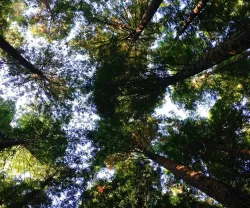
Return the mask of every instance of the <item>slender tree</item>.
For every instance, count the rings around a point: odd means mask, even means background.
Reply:
[[[136,28],[134,34],[133,32],[132,37],[133,41],[136,41],[139,37],[143,31],[149,23],[157,11],[159,7],[163,1],[164,0],[152,0],[149,5],[147,9],[142,17],[142,18]]]
[[[41,78],[46,80],[47,79],[43,72],[38,69],[26,59],[13,47],[1,36],[0,37],[0,48],[10,56],[19,62],[19,64],[26,68],[28,71],[28,73],[35,74],[39,76]]]
[[[128,107],[123,112],[135,112],[135,114],[142,113],[138,111],[151,111],[162,98],[162,96],[168,86],[174,85],[202,72],[207,69],[212,67],[237,55],[246,50],[250,47],[250,23],[247,27],[235,33],[230,39],[226,40],[210,50],[194,62],[184,67],[179,71],[176,74],[170,75],[165,70],[161,75],[161,71],[158,73],[153,70],[147,69],[147,62],[140,60],[134,63],[129,60],[127,62],[126,52],[120,51],[118,47],[111,47],[106,51],[106,56],[102,56],[101,62],[96,73],[96,79],[94,85],[94,95],[95,103],[100,114],[111,115],[116,109],[118,113],[120,108]]]
[[[203,71],[230,58],[236,55],[241,53],[250,48],[250,23],[249,23],[239,31],[235,32],[229,39],[221,43],[217,46],[213,48],[206,53],[201,57],[193,63],[190,64],[190,65],[174,75],[164,78],[165,84],[166,86],[173,85],[180,81],[182,81]]]
[[[177,39],[186,31],[188,27],[192,22],[200,13],[202,9],[204,9],[209,1],[210,0],[200,0],[197,5],[192,12],[190,12],[188,17],[185,21],[184,19],[184,23],[182,27],[179,27],[181,28],[176,31],[178,31],[177,34],[176,39]]]
[[[235,207],[240,208],[249,207],[250,205],[249,195],[243,192],[239,192],[235,189],[232,188],[227,185],[222,183],[199,172],[193,170],[183,165],[177,163],[165,157],[159,155],[153,154],[145,150],[144,153],[149,159],[151,159],[158,164],[164,167],[173,173],[176,177],[184,180],[185,182],[202,191],[219,202],[228,207],[234,208]]]
[[[210,177],[185,165],[179,163],[164,156],[157,155],[152,151],[153,146],[151,146],[155,136],[148,131],[144,129],[147,126],[155,130],[152,126],[151,121],[143,127],[143,124],[137,122],[128,124],[123,124],[119,121],[115,119],[103,120],[100,124],[98,130],[94,136],[93,141],[97,142],[102,149],[100,154],[105,154],[104,152],[111,154],[118,153],[124,153],[128,154],[132,152],[137,152],[144,154],[148,158],[159,165],[165,168],[174,174],[176,178],[181,179],[190,185],[202,191],[219,202],[228,207],[248,207],[250,204],[249,195],[218,180]],[[116,146],[113,144],[116,143]]]
[[[67,144],[66,133],[61,129],[62,121],[52,119],[52,117],[48,115],[42,115],[38,116],[30,113],[24,115],[20,118],[16,120],[16,127],[11,127],[11,116],[1,123],[2,128],[0,134],[0,151],[10,148],[14,146],[20,145],[28,149],[32,153],[39,159],[49,162],[55,162],[55,160],[59,155],[63,155]],[[7,109],[5,105],[2,104],[0,111],[1,113],[10,114],[11,109]]]

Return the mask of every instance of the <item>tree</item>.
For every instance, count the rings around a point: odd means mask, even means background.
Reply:
[[[145,125],[145,122],[140,123],[134,122],[130,122],[129,126],[127,126],[120,121],[115,120],[117,119],[113,119],[111,120],[102,120],[99,125],[98,131],[95,135],[89,134],[93,137],[92,140],[96,142],[101,150],[102,154],[126,153],[128,154],[132,152],[138,152],[143,154],[154,162],[164,167],[174,174],[177,178],[181,179],[185,182],[207,194],[209,196],[215,199],[221,203],[226,206],[230,206],[235,207],[235,206],[242,207],[248,206],[249,201],[248,203],[247,199],[249,196],[243,192],[238,192],[238,190],[229,186],[229,185],[221,182],[213,178],[209,177],[202,173],[194,170],[189,167],[169,159],[166,157],[160,156],[152,152],[152,141],[154,141],[154,137],[147,136],[148,132],[143,131],[143,125]],[[135,133],[136,130],[142,130],[140,134]],[[150,125],[150,123],[155,121],[149,120],[149,124],[146,125]],[[230,200],[226,197],[230,195]],[[140,136],[139,139],[136,134]],[[234,201],[229,201],[232,199]],[[221,193],[228,193],[224,194]]]
[[[23,201],[28,201],[27,198],[28,195],[32,195],[32,192],[40,189],[40,185],[55,171],[55,169],[46,164],[43,164],[36,159],[28,150],[20,146],[17,146],[10,149],[5,150],[0,152],[1,158],[0,162],[1,166],[1,182],[0,194],[3,205],[7,206],[11,206],[12,204],[17,206],[19,204]],[[50,199],[46,195],[40,194],[40,196],[45,202]]]
[[[145,28],[149,23],[155,14],[160,5],[163,1],[164,0],[152,0],[149,5],[147,10],[145,12],[136,29],[134,34],[133,35],[133,41],[136,41]]]
[[[19,147],[13,159],[10,161],[11,163],[8,168],[4,170],[4,176],[1,180],[1,186],[0,190],[1,202],[3,206],[12,207],[20,206],[24,207],[31,206],[52,206],[52,200],[49,196],[52,189],[57,186],[61,183],[65,183],[68,177],[74,177],[72,173],[73,171],[68,167],[59,165],[59,164],[53,166],[41,163],[34,158],[28,151],[23,148]],[[1,151],[1,159],[3,158],[4,154],[3,155]]]
[[[210,0],[203,0],[199,1],[197,5],[192,12],[190,12],[188,17],[185,21],[184,19],[184,24],[179,30],[177,34],[176,39],[178,39],[185,31],[192,22],[194,19],[195,18],[199,15],[201,11],[206,5],[209,1]]]
[[[27,60],[14,48],[1,36],[0,37],[0,48],[5,51],[8,55],[12,57],[16,60],[31,73],[37,75],[42,79],[46,80],[46,78],[44,74],[34,66]]]
[[[28,101],[21,109],[10,102],[0,101],[0,165],[1,179],[0,183],[1,205],[13,207],[20,206],[48,207],[52,206],[63,207],[122,207],[126,206],[139,207],[189,207],[194,206],[215,207],[249,207],[249,98],[250,94],[249,71],[250,26],[249,21],[249,2],[234,0],[203,1],[193,0],[188,1],[136,0],[126,1],[108,0],[81,1],[35,0],[14,0],[0,3],[0,43],[1,93],[8,97],[8,91],[20,91],[12,98],[19,103],[22,96]],[[173,112],[163,116],[155,115],[155,108],[163,106],[165,96],[178,107],[186,111],[186,118],[179,117]],[[102,181],[97,177],[99,170],[112,169],[113,177]],[[207,117],[201,117],[198,109],[202,105],[210,109]],[[170,180],[166,184],[162,180]]]
[[[217,181],[199,172],[193,171],[193,170],[186,167],[159,155],[155,155],[150,153],[145,153],[145,155],[157,163],[161,165],[169,170],[177,177],[182,179],[189,184],[197,188],[218,201],[224,205],[230,207],[244,207],[249,206],[249,200],[248,202],[249,195],[242,192],[240,193],[224,184]],[[227,197],[230,196],[229,198]]]
[[[216,47],[212,49],[202,57],[195,62],[192,66],[185,68],[182,73],[182,71],[178,73],[167,79],[173,80],[173,84],[179,81],[183,81],[185,79],[201,72],[206,69],[207,69],[228,59],[246,50],[250,47],[249,38],[250,23],[245,28],[240,31],[237,32],[233,35],[232,35],[230,39],[220,44]]]
[[[191,191],[188,191],[186,186],[181,187],[175,186],[173,181],[169,180],[169,182],[163,184],[160,178],[162,176],[162,172],[160,168],[152,167],[149,161],[142,157],[134,158],[128,158],[124,161],[121,160],[125,159],[120,155],[115,155],[107,158],[106,162],[109,169],[115,169],[115,175],[110,179],[102,178],[104,179],[95,179],[93,185],[86,190],[82,197],[81,207],[114,207],[112,206],[121,207],[125,207],[129,206],[134,207],[171,207],[194,206],[202,205],[202,202],[193,198]],[[204,203],[204,206],[209,207],[209,204]],[[167,189],[164,194],[162,191],[164,189]],[[180,193],[176,194],[175,195],[175,191]]]
[[[119,111],[119,106],[128,106],[128,110],[124,110],[128,112],[134,111],[140,115],[140,111],[149,111],[155,107],[158,102],[162,99],[162,95],[168,86],[177,84],[177,83],[200,73],[205,70],[210,68],[244,51],[250,47],[250,41],[249,33],[250,27],[248,24],[247,30],[243,29],[237,32],[229,39],[221,43],[217,46],[213,48],[195,61],[184,67],[172,75],[160,68],[159,72],[148,69],[145,64],[145,60],[138,58],[140,60],[135,62],[128,58],[126,62],[120,60],[126,59],[128,52],[120,51],[120,48],[115,45],[117,43],[113,39],[113,45],[108,50],[105,57],[100,62],[98,68],[97,66],[96,79],[94,85],[94,95],[95,103],[100,114],[103,115],[110,115],[111,112]],[[117,107],[114,106],[114,102],[116,102]],[[120,67],[117,69],[118,62]],[[113,54],[117,54],[115,58]],[[109,109],[105,108],[107,105]],[[137,69],[134,69],[135,65]]]
[[[159,137],[155,146],[155,149],[158,154],[163,153],[171,159],[208,174],[225,183],[246,191],[248,190],[249,183],[248,179],[248,170],[245,165],[249,163],[247,162],[249,147],[248,139],[249,135],[248,129],[249,123],[249,111],[248,105],[244,105],[240,103],[236,104],[232,96],[227,98],[219,99],[210,110],[208,118],[202,118],[199,116],[191,116],[185,119],[181,119],[173,116],[167,119],[163,119],[160,125],[163,125],[164,132]]]
[[[31,113],[22,116],[21,118],[16,121],[16,127],[11,127],[10,124],[13,118],[12,117],[5,119],[6,123],[1,124],[6,128],[2,129],[0,141],[0,152],[7,148],[10,148],[14,146],[20,145],[28,149],[40,160],[45,162],[51,162],[55,161],[57,157],[62,157],[65,151],[67,144],[67,138],[65,132],[61,130],[62,123],[58,120],[53,120],[51,116],[47,115],[36,115],[35,113]],[[6,109],[7,103],[1,103],[3,113],[11,115],[13,111],[10,109]]]
[[[53,61],[53,52],[49,46],[42,51],[42,52],[45,57],[39,56],[41,57],[35,57],[35,59],[39,59],[40,62],[44,62],[42,64],[40,63],[36,66],[30,62],[20,54],[18,50],[13,47],[1,36],[0,37],[1,42],[0,46],[3,50],[8,56],[6,58],[11,60],[14,59],[14,62],[6,62],[9,66],[9,75],[13,76],[17,76],[21,78],[20,82],[23,84],[29,81],[35,83],[36,86],[37,84],[39,89],[40,87],[47,97],[49,99],[53,101],[59,101],[69,97],[69,89],[66,79],[61,76],[55,71],[56,67],[62,65],[60,62],[59,64],[57,59]],[[46,70],[42,71],[41,69],[37,68],[37,66]],[[6,63],[5,59],[3,59],[3,63]],[[32,54],[32,58],[34,58],[34,54]],[[15,63],[16,60],[19,63]],[[20,65],[22,66],[20,70]]]
[[[129,159],[124,162],[123,161],[117,162],[111,166],[110,161],[111,160],[107,160],[107,165],[110,169],[115,168],[116,170],[115,177],[114,175],[111,182],[104,179],[97,179],[94,185],[86,191],[83,195],[82,207],[113,207],[111,206],[124,207],[130,206],[135,207],[150,207],[154,206],[161,207],[164,200],[168,200],[167,196],[163,197],[165,196],[161,193],[161,187],[159,175],[159,170],[158,172],[154,170],[150,166],[148,161],[144,161],[143,158],[138,159]],[[112,161],[112,156],[110,158]]]

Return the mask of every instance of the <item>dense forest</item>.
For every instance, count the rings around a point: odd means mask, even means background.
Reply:
[[[188,208],[207,208],[214,207],[245,208],[250,207],[250,28],[250,0],[59,0],[1,0],[0,5],[0,208],[7,208],[50,208],[114,208],[163,208],[167,207]]]

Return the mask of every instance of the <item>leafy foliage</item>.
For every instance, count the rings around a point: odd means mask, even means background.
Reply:
[[[15,94],[8,100],[0,98],[0,206],[5,207],[220,207],[249,207],[249,163],[250,159],[249,112],[250,83],[249,70],[250,27],[249,22],[249,2],[242,0],[201,1],[207,3],[198,11],[201,2],[194,0],[174,0],[170,2],[159,0],[133,0],[129,1],[105,0],[77,0],[73,1],[61,0],[8,0],[0,4],[0,40],[1,94],[9,98],[10,91]],[[179,117],[173,112],[168,113],[170,100],[178,108],[186,111],[187,117]],[[208,117],[202,117],[197,109],[201,106],[209,108]],[[155,109],[165,104],[166,115],[154,114]],[[112,172],[110,177],[98,178],[103,170]],[[166,95],[169,99],[167,103],[163,102]]]

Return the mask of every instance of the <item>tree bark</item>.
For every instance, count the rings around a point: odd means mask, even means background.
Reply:
[[[29,70],[30,73],[35,74],[44,79],[45,78],[46,78],[42,71],[39,70],[32,64],[26,59],[12,46],[1,36],[0,37],[0,48],[4,51],[10,56],[14,58],[16,60],[24,67]]]
[[[137,26],[137,27],[132,35],[133,42],[134,41],[138,40],[139,37],[151,20],[155,14],[160,5],[163,1],[164,0],[152,0],[148,8],[144,14],[141,20]]]
[[[193,76],[226,60],[250,48],[250,24],[249,22],[246,26],[239,31],[233,34],[230,39],[227,40],[221,43],[217,46],[209,51],[203,56],[198,59],[195,63],[185,68],[173,75],[162,79],[163,85],[164,83],[166,88],[170,85],[173,85],[180,81],[182,81]]]
[[[227,207],[232,208],[243,208],[250,207],[250,197],[248,194],[239,191],[221,182],[207,176],[200,172],[197,172],[186,166],[176,163],[169,159],[162,156],[157,155],[147,151],[144,151],[145,156],[146,156],[153,161],[169,170],[178,178],[183,180],[187,183],[196,188],[200,190],[216,200],[220,203]]]
[[[188,18],[184,21],[184,25],[177,31],[177,35],[176,38],[177,39],[185,32],[188,27],[192,22],[200,13],[202,9],[206,6],[209,0],[200,0],[198,4],[191,13],[190,13]]]

